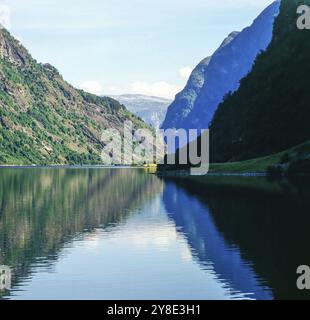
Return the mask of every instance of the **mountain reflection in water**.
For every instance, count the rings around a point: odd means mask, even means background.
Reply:
[[[161,179],[137,169],[0,169],[0,265],[9,266],[12,270],[11,290],[2,290],[0,295],[5,299],[252,299],[307,298],[306,293],[296,290],[296,269],[299,264],[310,264],[310,255],[307,249],[307,234],[309,223],[309,190],[301,183],[271,183],[262,178],[204,178],[193,181],[179,178]]]

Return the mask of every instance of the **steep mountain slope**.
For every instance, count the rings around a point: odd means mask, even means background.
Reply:
[[[237,90],[241,79],[249,73],[257,56],[261,51],[266,49],[271,40],[274,20],[279,10],[279,2],[276,1],[263,11],[251,26],[238,33],[234,32],[223,42],[219,49],[215,52],[211,58],[205,60],[204,67],[199,76],[199,86],[193,86],[190,80],[184,92],[177,95],[176,99],[169,108],[166,119],[163,125],[164,128],[183,128],[187,129],[196,128],[208,128],[215,112],[219,104],[228,93]],[[196,69],[193,75],[195,78]]]
[[[4,29],[0,29],[0,164],[90,164],[101,163],[100,154],[104,145],[100,139],[102,130],[106,128],[122,129],[124,121],[131,119],[137,127],[144,127],[147,125],[134,116],[115,100],[105,97],[101,98],[76,89],[66,82],[55,68],[48,64],[39,64],[31,57],[27,50]]]
[[[250,74],[242,80],[239,90],[228,97],[219,107],[216,113],[210,129],[211,147],[211,161],[216,162],[223,162],[249,159],[278,152],[304,142],[310,139],[310,99],[309,80],[310,70],[309,59],[310,53],[309,30],[299,30],[296,26],[297,16],[296,12],[299,5],[304,4],[310,5],[310,0],[282,0],[280,14],[276,20],[272,42],[266,51],[259,56]]]
[[[118,101],[125,106],[128,110],[142,119],[147,123],[156,129],[158,129],[161,125],[164,120],[166,115],[167,109],[171,102],[171,100],[166,99],[159,97],[150,96],[135,94],[125,94],[123,95],[117,95],[110,97]]]
[[[161,127],[165,129],[174,128],[180,128],[180,124],[186,119],[192,110],[196,99],[204,83],[205,71],[210,62],[211,57],[207,57],[199,63],[193,71],[185,87],[181,92],[177,94],[175,99],[169,107],[167,112],[166,117]]]

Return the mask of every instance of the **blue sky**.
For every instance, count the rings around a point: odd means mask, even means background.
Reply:
[[[11,31],[28,49],[39,62],[48,62],[57,67],[67,81],[78,87],[82,87],[97,94],[139,93],[171,97],[185,85],[190,70],[202,59],[211,54],[231,31],[240,30],[249,25],[253,20],[273,0],[87,0],[0,0],[0,3],[9,5],[11,14]]]

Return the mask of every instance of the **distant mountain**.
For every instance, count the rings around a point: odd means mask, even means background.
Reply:
[[[299,5],[305,4],[310,6],[310,0],[282,0],[280,13],[275,23],[273,38],[267,50],[258,57],[252,71],[242,81],[238,91],[228,96],[218,109],[214,117],[210,130],[211,158],[213,162],[223,162],[250,159],[275,153],[281,151],[310,140],[310,95],[309,84],[310,66],[309,61],[310,51],[309,30],[300,31],[296,26],[297,17],[296,12]],[[306,157],[309,164],[309,153]],[[284,162],[289,162],[289,159],[283,159]]]
[[[100,155],[105,144],[101,140],[102,130],[108,128],[122,130],[124,120],[132,120],[136,128],[148,126],[127,110],[118,101],[105,97],[99,97],[76,89],[66,82],[55,68],[48,64],[40,64],[35,61],[24,47],[4,29],[0,27],[0,164],[97,164],[102,162]]]
[[[126,94],[122,95],[115,95],[110,97],[118,101],[126,107],[130,111],[141,118],[147,123],[155,128],[159,128],[161,125],[166,115],[167,109],[171,102],[171,100],[166,99],[158,97],[150,96],[135,94]]]
[[[194,70],[184,90],[176,96],[175,100],[171,105],[168,110],[166,118],[162,126],[164,129],[169,128],[182,128],[186,129],[199,128],[208,128],[215,112],[218,106],[229,92],[233,92],[237,90],[241,79],[249,73],[257,56],[261,51],[266,49],[271,40],[274,20],[279,11],[279,1],[276,1],[263,11],[250,27],[246,28],[241,33],[235,32],[231,33],[224,41],[211,58],[204,59]]]

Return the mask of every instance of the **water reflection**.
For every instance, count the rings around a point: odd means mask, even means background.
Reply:
[[[213,299],[262,299],[307,297],[305,292],[296,291],[296,267],[301,264],[310,264],[307,242],[309,223],[309,190],[298,183],[277,184],[254,178],[229,180],[218,177],[213,179],[191,181],[184,179],[160,179],[141,170],[120,169],[0,169],[0,265],[8,266],[12,269],[11,290],[0,290],[0,297],[8,299]]]
[[[136,171],[125,170],[75,169],[1,169],[0,174],[0,265],[7,265],[13,269],[12,284],[13,288],[17,286],[20,281],[31,278],[34,264],[38,267],[50,268],[59,258],[59,254],[64,245],[68,246],[83,237],[83,233],[90,233],[99,227],[103,228],[116,226],[132,212],[128,210],[138,207],[141,202],[147,201],[159,193],[162,187],[162,183]]]
[[[177,187],[176,183],[167,183],[165,187],[164,196],[164,202],[170,217],[175,221],[177,227],[181,233],[185,235],[194,255],[204,270],[214,272],[218,278],[233,295],[237,295],[241,293],[245,294],[245,297],[259,299],[272,299],[272,294],[269,288],[262,285],[255,273],[250,263],[242,259],[239,248],[225,241],[223,234],[218,230],[208,207],[206,206],[194,196],[190,196],[184,191]]]
[[[301,291],[296,289],[296,267],[303,264],[310,265],[309,237],[310,217],[310,184],[304,180],[275,182],[269,182],[264,178],[211,177],[203,180],[196,179],[194,183],[183,179],[175,179],[171,187],[174,191],[169,191],[166,198],[174,213],[173,217],[186,233],[189,241],[199,260],[202,265],[211,261],[218,275],[237,289],[244,290],[248,287],[258,298],[291,299],[310,299],[310,294],[306,291]],[[196,206],[204,206],[207,210],[197,217],[198,210],[193,208],[190,212],[178,205],[178,201],[172,202],[169,193],[176,194],[175,187],[180,198],[179,188],[183,189],[187,196],[196,199]],[[227,246],[222,247],[221,241],[217,241],[218,236],[224,240]],[[255,273],[257,280],[252,279]],[[184,197],[179,203],[185,202]],[[262,287],[263,293],[257,286]]]

